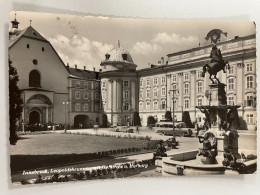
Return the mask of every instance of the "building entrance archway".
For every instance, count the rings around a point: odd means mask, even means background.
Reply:
[[[78,115],[74,117],[74,128],[86,128],[90,127],[89,121],[89,117],[86,115]]]
[[[33,124],[40,123],[40,113],[36,111],[31,111],[29,115],[29,124]]]

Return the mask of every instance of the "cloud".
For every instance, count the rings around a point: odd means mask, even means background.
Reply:
[[[93,69],[89,67],[92,67],[100,68],[100,65],[101,60],[103,60],[106,53],[113,48],[113,45],[104,43],[97,41],[92,41],[90,40],[86,37],[79,37],[75,35],[70,39],[63,35],[59,34],[55,37],[53,37],[49,39],[50,42],[58,53],[61,58],[65,64],[69,63],[73,68],[76,63],[78,65],[77,66],[81,68],[86,65],[87,69]]]
[[[150,43],[143,41],[141,42],[136,42],[132,49],[131,48],[131,52],[138,54],[147,55],[156,53],[162,50],[161,46],[157,45],[159,44],[154,43]]]
[[[155,35],[153,39],[151,41],[152,43],[161,44],[172,44],[179,45],[183,44],[186,45],[193,44],[197,42],[198,42],[198,37],[194,36],[183,36],[175,33],[169,34],[163,32]]]

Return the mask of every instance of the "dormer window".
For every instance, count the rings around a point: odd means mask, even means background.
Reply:
[[[127,58],[127,54],[122,54],[123,61],[124,59],[126,62]]]
[[[28,43],[26,47],[29,49],[30,47],[30,45]]]
[[[106,54],[105,56],[107,61],[110,57],[110,54]]]
[[[37,36],[36,32],[32,31],[33,35],[36,36]]]
[[[44,46],[43,48],[42,46],[42,52],[46,51],[45,50]]]

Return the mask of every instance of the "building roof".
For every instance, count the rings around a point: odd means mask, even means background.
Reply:
[[[70,77],[74,78],[83,79],[94,80],[92,79],[96,80],[98,78],[98,74],[100,73],[88,70],[81,69],[69,67],[68,66],[66,67],[70,75]]]
[[[28,27],[21,31],[18,31],[14,34],[10,36],[9,43],[9,48],[13,46],[21,37],[25,37],[35,39],[42,41],[44,41],[49,42],[39,33],[31,26]]]
[[[134,63],[132,58],[129,52],[125,49],[121,47],[116,47],[118,48],[114,48],[107,53],[109,56],[110,54],[109,58],[104,60],[104,61],[111,62],[115,61],[118,62],[127,62]],[[122,54],[126,54],[127,58],[126,56],[126,60],[124,60]]]

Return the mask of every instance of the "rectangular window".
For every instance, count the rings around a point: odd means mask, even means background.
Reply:
[[[143,80],[140,80],[140,87],[143,87]]]
[[[197,91],[198,93],[202,93],[203,91],[203,83],[202,82],[198,82],[197,85]]]
[[[164,99],[162,102],[162,109],[166,109],[166,101]]]
[[[106,82],[104,80],[102,83],[102,87],[105,88],[106,86]]]
[[[143,110],[143,103],[141,101],[139,104],[139,110]]]
[[[146,97],[149,98],[150,96],[150,90],[147,90],[146,93]]]
[[[254,100],[253,96],[249,95],[249,97],[248,95],[245,101],[247,102],[245,102],[245,106],[254,106]]]
[[[84,111],[89,111],[89,105],[88,104],[84,104]]]
[[[84,86],[87,90],[88,86],[88,82],[84,82]]]
[[[197,78],[203,78],[202,75],[202,71],[197,71]]]
[[[80,103],[76,103],[75,106],[75,111],[80,111]]]
[[[100,111],[100,107],[97,103],[95,106],[95,111],[98,112]]]
[[[189,80],[189,74],[188,73],[184,73],[184,80],[187,81]]]
[[[80,99],[80,92],[75,92],[75,99]]]
[[[84,99],[89,99],[89,95],[88,92],[84,92]]]
[[[246,115],[247,117],[247,123],[249,124],[253,124],[253,119],[254,115],[252,114],[248,114]]]
[[[162,84],[165,84],[166,82],[166,77],[164,75],[161,79]]]
[[[184,85],[184,94],[189,94],[189,85],[190,84],[186,83]]]
[[[234,105],[234,96],[228,96],[228,103],[227,101],[228,105]]]
[[[158,109],[158,102],[157,101],[153,102],[154,106],[153,104],[154,110],[156,110]]]
[[[96,82],[95,85],[95,89],[99,89],[99,82]]]
[[[177,82],[177,78],[176,74],[173,74],[172,76],[172,80],[173,82]]]
[[[139,93],[139,98],[143,98],[143,91],[141,89]]]
[[[76,82],[75,85],[76,88],[80,88],[80,82]]]
[[[164,86],[162,89],[161,95],[164,96],[166,95],[166,88]]]
[[[248,63],[246,66],[247,73],[248,72],[253,71],[253,68],[252,63]]]
[[[155,86],[156,85],[158,84],[158,80],[156,76],[153,80]]]
[[[253,76],[248,76],[246,77],[247,81],[247,89],[252,89],[253,87]]]
[[[233,74],[234,72],[234,66],[230,66],[230,69],[228,69],[228,74]]]
[[[99,100],[100,96],[99,93],[95,93],[95,96],[96,100]]]
[[[202,99],[200,97],[197,101],[197,106],[202,106]]]
[[[146,79],[146,86],[150,86],[150,79]]]
[[[189,99],[185,99],[184,102],[184,108],[189,108],[190,106],[190,100]]]
[[[156,97],[158,96],[158,92],[157,89],[154,89],[153,93],[154,91],[153,96]]]
[[[150,110],[150,102],[147,102],[146,105],[146,110]]]
[[[228,89],[230,90],[234,90],[234,78],[229,78],[228,81]]]
[[[129,87],[129,81],[123,81],[123,86],[125,87]]]
[[[124,90],[124,98],[128,98],[129,96],[129,91],[128,90]]]
[[[129,103],[124,103],[124,110],[129,110]]]

